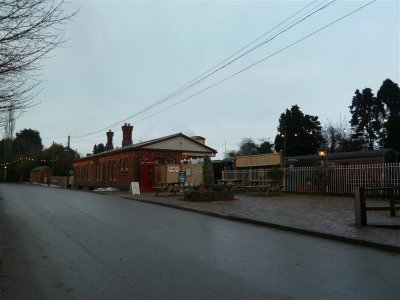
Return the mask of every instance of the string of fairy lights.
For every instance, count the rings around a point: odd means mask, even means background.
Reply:
[[[53,163],[57,161],[56,159],[39,159],[34,157],[26,156],[21,156],[12,161],[4,162],[0,163],[0,167],[7,168],[12,165],[20,163],[24,161],[46,163]],[[301,136],[305,134],[306,135],[313,135],[317,132],[311,130],[311,131],[304,133],[291,133],[293,134],[286,133],[286,137],[284,132],[278,132],[278,136],[282,137],[280,138],[285,138],[289,135],[291,135],[296,138]],[[239,148],[240,147],[240,143],[230,144],[229,145],[228,143],[218,148],[218,150],[229,148],[230,150]],[[272,137],[268,137],[270,138],[265,138],[256,139],[254,140],[262,142],[264,141],[268,141],[272,140]]]
[[[53,160],[52,158],[51,160],[47,159],[39,159],[32,157],[26,156],[22,156],[12,161],[4,162],[0,163],[0,166],[4,168],[6,168],[15,164],[26,161],[33,162],[48,163],[52,163],[56,161],[55,159]]]

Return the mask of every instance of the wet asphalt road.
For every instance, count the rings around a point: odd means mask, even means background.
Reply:
[[[93,193],[25,185],[4,185],[0,186],[0,216],[3,299],[241,299],[400,299],[400,255],[248,224],[240,223],[185,211],[133,201],[113,196],[98,195]]]

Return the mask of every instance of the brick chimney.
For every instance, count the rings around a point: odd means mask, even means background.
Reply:
[[[106,151],[114,149],[113,144],[113,138],[114,132],[111,131],[111,128],[107,133],[106,131],[107,138],[107,142],[105,148]]]
[[[191,138],[195,140],[200,143],[205,145],[205,138],[201,136],[192,136]]]
[[[132,135],[133,125],[132,127],[130,123],[126,123],[121,127],[122,129],[123,134],[122,147],[132,145]]]

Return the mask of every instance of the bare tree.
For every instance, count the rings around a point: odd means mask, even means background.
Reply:
[[[33,98],[37,95],[36,88],[40,83],[37,72],[42,66],[41,61],[53,50],[65,42],[64,35],[62,28],[66,21],[70,20],[76,12],[66,14],[62,8],[64,1],[48,0],[0,0],[0,115],[8,114],[10,110],[14,112],[13,120],[15,120],[15,111],[21,111],[31,105]],[[11,120],[6,117],[6,124]]]
[[[352,133],[351,129],[348,124],[344,119],[340,118],[338,122],[334,123],[328,120],[324,126],[323,125],[322,134],[324,141],[324,146],[328,152],[332,153],[339,152],[354,151],[361,150],[362,146],[362,141],[350,138]]]
[[[4,120],[4,128],[5,134],[4,138],[7,140],[11,140],[13,138],[15,126],[15,112],[13,108],[9,108],[7,113],[3,114],[5,115]]]

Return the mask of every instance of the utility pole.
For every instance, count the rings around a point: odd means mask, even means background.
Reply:
[[[70,145],[70,136],[68,136],[68,138],[67,149],[65,149],[67,162],[67,175],[66,173],[67,178],[66,187],[69,188],[69,179],[70,173],[69,175],[70,171],[70,150],[71,152]]]
[[[225,141],[225,145],[224,158],[228,157],[227,156],[227,148],[226,139]]]
[[[24,180],[23,172],[24,164],[24,157],[22,157],[21,164],[21,173],[20,182],[23,182]]]
[[[55,144],[53,140],[52,149],[52,171],[54,176],[55,174],[55,169],[54,171],[55,163]]]

